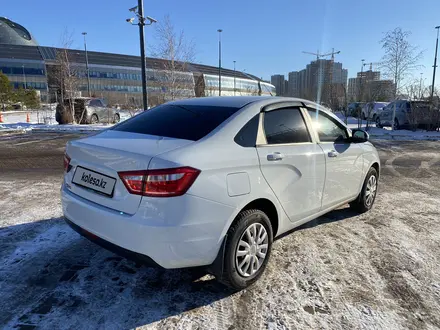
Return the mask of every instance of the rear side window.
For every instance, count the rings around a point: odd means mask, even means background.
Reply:
[[[256,145],[257,134],[258,130],[259,118],[259,114],[255,116],[251,119],[251,120],[247,122],[237,134],[234,139],[234,141],[238,144],[243,147],[255,147]]]
[[[207,135],[238,110],[240,108],[228,107],[182,105],[164,104],[142,113],[114,127],[112,130],[166,137],[196,141]]]
[[[299,108],[284,108],[282,109],[274,110],[264,113],[264,128],[267,144],[284,144],[295,143],[310,142],[311,140],[305,123]]]

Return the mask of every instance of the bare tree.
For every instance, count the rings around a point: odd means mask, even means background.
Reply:
[[[195,47],[193,42],[187,40],[183,30],[176,32],[175,28],[168,14],[156,27],[155,36],[157,40],[157,45],[152,52],[153,57],[163,59],[162,66],[162,72],[158,73],[166,88],[165,95],[165,100],[173,100],[177,98],[188,97],[195,96],[187,91],[191,89],[194,90],[194,80],[193,76],[189,71],[188,64],[195,61]]]
[[[403,83],[413,70],[420,68],[419,61],[423,56],[423,52],[419,51],[418,47],[411,44],[408,39],[411,34],[409,31],[404,31],[399,27],[386,33],[384,38],[380,42],[385,53],[382,59],[382,63],[380,67],[384,70],[385,74],[394,80],[394,89],[393,94],[395,100]],[[395,106],[393,112],[393,118],[395,118]]]
[[[62,109],[63,118],[63,122],[75,122],[75,105],[74,98],[77,93],[79,84],[78,69],[72,64],[72,60],[69,51],[73,42],[73,33],[69,33],[67,28],[60,37],[60,42],[61,48],[56,49],[56,56],[55,60],[56,64],[56,70],[55,77],[60,93],[60,100],[59,105]],[[65,109],[65,100],[68,99],[69,109]],[[84,110],[79,122],[81,123],[84,112]]]
[[[374,110],[376,106],[375,103],[379,101],[384,101],[385,95],[384,97],[384,92],[381,85],[378,85],[375,81],[371,81],[366,84],[365,89],[365,98],[367,102],[363,107],[364,111],[363,115],[366,122],[366,128],[367,132],[370,128],[371,121],[376,121],[376,114],[373,114]]]

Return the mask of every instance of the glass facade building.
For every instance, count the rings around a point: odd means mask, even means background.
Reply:
[[[42,101],[56,102],[59,96],[68,94],[88,96],[87,71],[85,62],[85,52],[80,50],[64,49],[38,46],[29,32],[20,25],[11,21],[0,18],[0,71],[7,75],[15,89],[20,87],[35,89],[40,92]],[[142,103],[141,61],[139,56],[125,55],[88,51],[90,90],[91,96],[106,98],[109,104],[129,104],[139,107]],[[169,62],[161,59],[147,58],[147,88],[149,105],[155,105],[174,99],[214,95],[218,95],[218,68],[194,63],[189,63],[180,70],[169,71]],[[275,95],[274,86],[249,74],[222,68],[222,95]],[[74,81],[74,91],[68,91],[63,81],[60,67],[65,66],[60,58],[66,58]]]

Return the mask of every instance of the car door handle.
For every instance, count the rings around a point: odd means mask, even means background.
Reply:
[[[338,156],[337,152],[334,150],[332,150],[328,152],[328,157],[332,157],[330,158],[336,157]]]
[[[273,161],[282,160],[284,155],[279,152],[275,152],[271,154],[268,154],[267,156],[267,160],[269,161]]]

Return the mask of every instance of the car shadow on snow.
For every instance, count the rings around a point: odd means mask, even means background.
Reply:
[[[7,327],[48,328],[133,328],[152,323],[188,311],[196,312],[198,307],[209,305],[232,294],[232,291],[219,284],[202,270],[198,269],[167,270],[150,268],[125,259],[105,250],[77,234],[60,217],[19,225],[0,228],[0,260],[1,270],[0,285],[2,292],[0,324]]]
[[[357,216],[360,214],[346,206],[342,207],[334,210],[322,216],[310,221],[283,234],[277,237],[276,240],[280,239],[291,234],[296,231],[308,229],[318,226],[327,224],[347,219]]]

